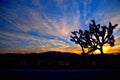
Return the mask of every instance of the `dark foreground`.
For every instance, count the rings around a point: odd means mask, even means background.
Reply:
[[[0,54],[0,80],[17,79],[15,80],[20,79],[41,80],[79,80],[106,80],[110,79],[115,80],[120,80],[120,54],[116,55],[80,55],[67,53],[53,52],[45,52],[47,53],[35,54],[36,53],[28,54]]]
[[[45,52],[47,53],[34,54],[36,53],[28,54],[0,54],[0,68],[18,68],[35,69],[120,69],[120,54],[116,55],[80,55],[68,53],[52,52]]]
[[[114,69],[71,69],[73,70],[67,69],[69,70],[61,69],[43,69],[45,70],[39,69],[0,69],[1,76],[0,74],[0,76],[1,80],[4,79],[2,80],[9,79],[28,79],[32,80],[30,79],[35,80],[67,80],[65,79],[70,80],[107,80],[109,79],[112,80],[110,79],[115,80],[120,80],[120,70],[116,69],[112,70]]]

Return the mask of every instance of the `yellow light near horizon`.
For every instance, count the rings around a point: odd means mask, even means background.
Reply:
[[[100,50],[95,50],[94,54],[100,54],[101,53]]]
[[[110,53],[108,51],[109,47],[107,46],[103,46],[103,53]],[[96,54],[100,54],[102,52],[99,50],[97,50],[93,53]]]
[[[103,46],[103,52],[105,53],[109,53],[108,50],[110,47],[107,46]]]

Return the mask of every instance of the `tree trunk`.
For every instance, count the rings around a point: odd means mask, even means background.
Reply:
[[[102,47],[104,46],[100,46],[100,51],[103,56],[104,52],[103,54],[103,48]]]
[[[84,54],[85,53],[83,47],[81,45],[82,50],[82,54]]]

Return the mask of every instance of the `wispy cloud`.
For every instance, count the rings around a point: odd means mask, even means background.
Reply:
[[[120,11],[116,11],[119,9],[118,5],[116,1],[112,4],[106,0],[102,1],[94,0],[96,1],[89,0],[85,0],[81,1],[77,0],[52,0],[48,1],[42,0],[20,0],[22,1],[18,0],[16,1],[8,1],[4,3],[0,3],[0,46],[0,52],[4,52],[2,51],[9,52],[18,52],[29,52],[30,49],[33,52],[38,52],[51,51],[55,50],[56,51],[62,51],[75,52],[80,53],[78,52],[82,50],[76,45],[71,45],[75,43],[71,43],[69,39],[71,34],[71,31],[78,30],[79,28],[83,29],[87,29],[91,19],[95,19],[97,23],[99,23],[103,25],[108,23],[110,21],[114,24],[118,24],[120,25],[120,20],[119,15]],[[119,33],[120,27],[118,26],[115,31],[115,37],[119,37],[120,31]],[[110,3],[110,7],[106,7],[107,2]],[[120,42],[116,39],[116,43]],[[98,4],[96,6],[95,2],[96,3]],[[114,7],[117,6],[116,8]]]

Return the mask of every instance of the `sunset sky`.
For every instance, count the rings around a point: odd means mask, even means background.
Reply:
[[[72,42],[70,40],[71,31],[81,29],[85,30],[88,29],[88,25],[91,21],[93,19],[98,23],[102,25],[107,25],[107,27],[110,20],[113,24],[118,24],[118,26],[114,31],[115,38],[116,42],[114,47],[109,47],[109,45],[104,46],[104,52],[107,53],[115,53],[120,52],[120,0],[0,0],[0,53],[5,53],[9,52],[14,53],[20,52],[18,53],[35,52],[39,53],[42,52],[51,51],[72,52],[77,53],[81,53],[81,49],[79,45],[75,44]]]

